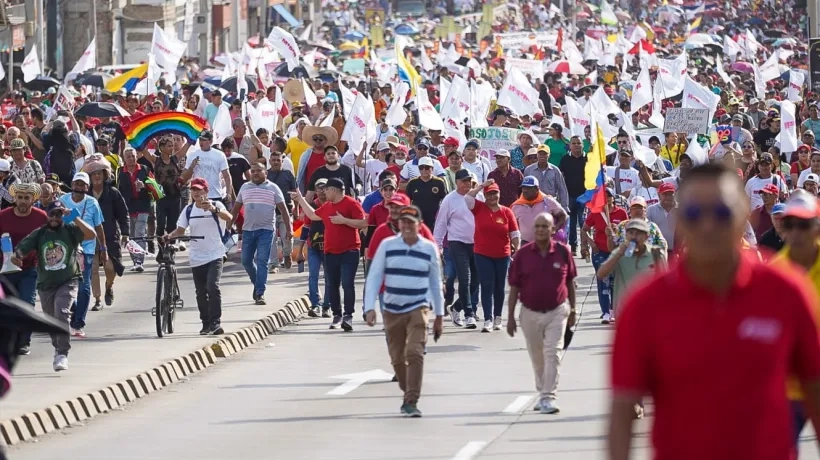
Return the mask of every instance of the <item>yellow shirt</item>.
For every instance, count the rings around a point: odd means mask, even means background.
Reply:
[[[680,154],[686,152],[680,152],[680,146],[676,145],[670,149],[665,145],[661,147],[660,154],[661,157],[671,162],[673,166],[673,168],[677,168],[680,164]]]
[[[816,292],[820,295],[820,256],[805,274]],[[789,246],[785,245],[772,260],[771,264],[780,266],[784,268],[794,270],[797,266],[792,263],[788,256]],[[790,377],[787,383],[787,396],[789,400],[798,401],[803,399],[803,394],[798,381],[795,377]],[[814,316],[816,325],[820,330],[820,303],[815,302],[814,307]]]
[[[291,160],[296,168],[298,166],[300,158],[304,151],[310,147],[308,144],[300,140],[297,135],[289,139],[286,145],[285,153],[290,155]]]

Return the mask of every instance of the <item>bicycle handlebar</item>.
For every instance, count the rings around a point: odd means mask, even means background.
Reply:
[[[184,242],[194,240],[202,240],[206,237],[202,236],[180,236],[175,238],[170,238],[171,241],[180,241]],[[155,238],[143,237],[130,237],[131,240],[136,241],[147,241],[152,240]],[[156,237],[156,240],[161,243],[165,241],[163,237]]]

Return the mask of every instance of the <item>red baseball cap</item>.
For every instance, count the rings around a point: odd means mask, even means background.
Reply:
[[[410,206],[410,200],[408,196],[404,194],[400,193],[394,193],[391,199],[384,204],[389,205]]]
[[[762,193],[777,195],[779,194],[779,189],[776,185],[769,183],[764,186],[761,190]]]
[[[459,140],[454,137],[447,137],[442,144],[450,146],[459,147]]]
[[[484,193],[496,192],[500,192],[500,187],[496,184],[494,183],[484,187]]]
[[[190,187],[192,189],[201,190],[205,190],[207,191],[209,189],[208,184],[206,180],[202,178],[195,178],[191,180]]]
[[[658,189],[658,193],[661,194],[665,193],[672,192],[674,193],[676,189],[674,185],[671,183],[662,183]]]

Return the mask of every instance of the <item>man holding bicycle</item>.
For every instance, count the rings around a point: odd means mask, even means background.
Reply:
[[[223,238],[228,227],[223,225],[231,222],[232,216],[220,201],[208,200],[209,183],[202,178],[194,178],[190,184],[193,203],[183,209],[180,216],[177,229],[165,237],[168,240],[184,235],[186,229],[190,228],[191,235],[202,236],[203,239],[190,241],[189,262],[191,267],[199,312],[202,323],[201,335],[218,335],[224,332],[221,326],[221,293],[219,285],[222,273],[224,249]],[[220,224],[220,220],[225,222]]]

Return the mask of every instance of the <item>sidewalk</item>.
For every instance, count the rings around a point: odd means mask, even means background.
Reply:
[[[155,302],[156,266],[154,262],[146,263],[146,271],[140,274],[128,272],[114,282],[115,303],[101,311],[88,313],[85,339],[72,339],[72,348],[69,357],[69,370],[59,373],[52,371],[53,349],[47,335],[37,334],[32,338],[32,355],[21,357],[15,369],[12,389],[0,403],[0,420],[9,419],[84,395],[141,373],[170,360],[204,347],[216,341],[216,336],[199,336],[200,323],[190,269],[187,264],[187,253],[183,252],[177,255],[179,283],[185,306],[176,312],[175,333],[161,339],[156,336],[155,320],[150,312]],[[221,286],[223,301],[222,326],[228,334],[277,311],[287,303],[307,293],[307,273],[297,274],[295,265],[289,270],[269,275],[266,297],[268,306],[255,306],[251,298],[251,285],[237,254],[232,254],[224,269]]]

